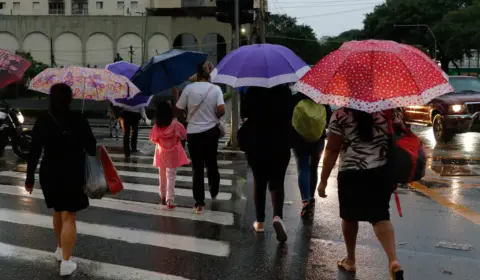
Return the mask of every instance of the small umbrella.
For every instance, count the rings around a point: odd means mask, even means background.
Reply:
[[[439,96],[454,91],[448,82],[448,77],[434,61],[419,50],[409,46],[390,41],[366,40],[368,41],[354,41],[345,43],[337,50],[320,60],[292,89],[300,91],[319,103],[351,108],[367,112],[374,112],[401,107],[422,105]]]
[[[116,99],[112,100],[113,105],[122,108],[132,111],[136,111],[149,105],[153,97],[153,95],[151,96],[147,96],[139,94],[131,98]]]
[[[0,48],[0,89],[6,86],[9,84],[22,79],[26,70],[31,66],[31,62],[28,61],[19,56],[9,52],[9,51]]]
[[[133,83],[138,86],[144,95],[154,95],[172,87],[180,85],[189,79],[197,70],[198,64],[203,64],[206,60],[208,55],[203,53],[174,49],[157,56],[152,57],[146,64],[142,66],[132,78]]]
[[[218,65],[211,75],[211,79],[213,83],[221,83],[229,85],[235,88],[249,86],[270,88],[282,84],[297,82],[310,68],[306,63],[289,49],[283,46],[268,44],[258,44],[254,45],[244,46],[228,54]]]
[[[129,79],[131,79],[136,72],[137,72],[140,67],[134,64],[127,62],[123,61],[119,61],[111,64],[106,65],[105,69],[106,69],[116,74],[124,76]]]
[[[130,97],[139,93],[139,89],[130,81],[126,77],[116,74],[104,69],[95,69],[72,66],[65,68],[48,68],[32,79],[29,88],[33,90],[49,94],[51,86],[58,83],[64,83],[70,86],[73,91],[73,98],[86,100],[107,100]]]

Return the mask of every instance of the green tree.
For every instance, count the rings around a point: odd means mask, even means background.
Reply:
[[[287,47],[293,51],[307,63],[312,65],[317,63],[321,56],[320,51],[321,47],[313,30],[310,26],[298,23],[296,19],[287,15],[272,14],[269,17],[266,27],[267,38],[266,39],[267,43],[283,45]]]
[[[21,52],[17,51],[16,54],[27,60],[32,63],[25,73],[24,76],[25,79],[31,79],[49,67],[48,65],[38,61],[34,60],[30,52]]]
[[[467,53],[471,45],[466,38],[465,31],[459,28],[463,25],[459,23],[460,17],[457,13],[465,13],[465,10],[470,10],[474,4],[475,0],[388,0],[380,5],[376,6],[373,12],[367,15],[364,21],[364,34],[367,38],[388,39],[408,44],[420,46],[434,57],[435,45],[435,39],[429,32],[428,28],[423,26],[415,27],[395,27],[395,25],[412,25],[425,24],[431,29],[436,38],[438,52],[436,56],[441,63],[444,70],[448,72],[448,66],[450,62],[460,59]],[[463,21],[476,21],[477,18],[462,18]],[[476,32],[480,32],[478,28]]]
[[[365,39],[364,32],[361,30],[356,29],[352,29],[344,32],[337,36],[331,37],[324,37],[322,42],[321,43],[320,55],[321,57],[322,58],[334,51],[338,49],[343,43],[354,40],[361,40]]]

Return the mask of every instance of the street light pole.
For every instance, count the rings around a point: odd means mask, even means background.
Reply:
[[[394,27],[423,27],[427,28],[427,29],[432,36],[434,40],[434,58],[436,62],[437,60],[437,39],[434,33],[428,24],[401,24],[399,25],[395,24]]]
[[[230,130],[231,132],[230,136],[231,140],[231,146],[234,150],[237,146],[237,136],[236,134],[239,128],[239,99],[238,92],[232,88],[232,95],[231,128]],[[234,34],[234,43],[232,49],[236,49],[240,47],[240,0],[234,0],[234,24],[233,28]]]

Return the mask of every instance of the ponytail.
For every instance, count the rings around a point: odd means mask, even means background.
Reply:
[[[352,110],[354,119],[357,124],[357,132],[359,137],[362,142],[372,142],[373,140],[373,126],[374,122],[372,114],[356,110]]]

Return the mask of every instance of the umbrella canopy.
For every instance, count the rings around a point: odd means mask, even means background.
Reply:
[[[310,68],[306,63],[289,49],[283,46],[268,44],[258,44],[254,45],[244,46],[228,54],[218,65],[216,69],[212,72],[211,77],[213,83],[221,83],[229,85],[236,88],[239,87],[250,86],[270,88],[281,84],[297,82]]]
[[[144,65],[137,72],[132,78],[133,83],[138,86],[144,95],[152,95],[163,92],[165,90],[181,84],[188,80],[197,70],[198,65],[204,63],[207,58],[207,54],[196,52],[174,49],[164,53],[153,57]]]
[[[341,47],[324,58],[292,88],[303,93],[319,103],[351,108],[367,112],[375,112],[400,107],[422,105],[439,96],[454,91],[448,82],[448,77],[432,59],[416,48],[391,41],[366,40],[368,41],[354,41],[345,43]]]
[[[119,61],[111,64],[106,65],[105,69],[106,69],[118,75],[121,75],[129,79],[131,79],[136,72],[137,72],[140,67],[134,64],[127,62],[123,61]]]
[[[25,71],[31,66],[31,62],[28,61],[19,56],[9,52],[9,51],[0,48],[0,89],[6,86],[9,84],[19,80],[23,78]]]
[[[29,88],[33,90],[48,94],[52,85],[59,83],[64,83],[70,86],[73,91],[73,98],[77,99],[98,100],[107,100],[130,97],[139,93],[139,89],[130,81],[126,77],[116,74],[104,69],[95,69],[72,66],[65,68],[49,68],[37,75],[31,82]]]
[[[136,111],[149,105],[153,97],[153,95],[151,96],[147,96],[139,94],[131,98],[116,99],[112,100],[113,105],[122,108],[132,111]]]

